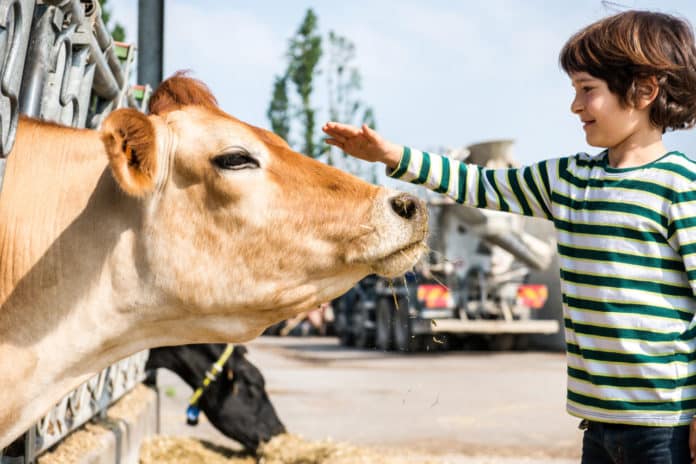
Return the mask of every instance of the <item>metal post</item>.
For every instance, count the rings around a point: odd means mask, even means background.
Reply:
[[[37,444],[36,427],[32,426],[25,435],[24,464],[34,464],[36,461],[36,454]]]
[[[138,82],[142,84],[149,84],[154,90],[162,80],[163,74],[163,44],[164,22],[164,0],[138,0]]]
[[[47,76],[49,72],[51,54],[56,35],[63,20],[63,12],[54,7],[46,5],[36,5],[33,27],[27,54],[24,73],[25,77],[22,83],[20,94],[20,113],[32,117],[39,118],[41,114],[41,105]]]

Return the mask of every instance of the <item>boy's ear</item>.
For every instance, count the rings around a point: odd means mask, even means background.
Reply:
[[[134,109],[120,109],[111,113],[105,120],[102,126],[102,139],[108,155],[111,169],[114,177],[124,192],[132,196],[141,197],[153,191],[155,187],[157,168],[157,146],[155,127],[151,120],[144,114]]]
[[[644,109],[650,105],[658,96],[660,87],[657,79],[654,75],[650,77],[636,80],[634,84],[635,92],[634,102],[637,109]]]

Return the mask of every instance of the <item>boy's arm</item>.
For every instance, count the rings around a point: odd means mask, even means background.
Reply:
[[[467,164],[441,156],[415,150],[392,143],[384,139],[376,132],[364,125],[360,128],[333,122],[328,122],[322,128],[329,137],[326,142],[343,150],[350,155],[372,162],[379,161],[387,165],[388,173],[391,177],[417,184],[421,184],[439,193],[445,194],[459,203],[474,207],[492,209],[552,219],[550,194],[551,190],[549,179],[549,164],[556,161],[545,161],[532,166],[518,169],[487,169],[479,166]]]
[[[694,297],[696,299],[696,182],[691,187],[679,193],[677,197],[670,206],[669,213],[668,238],[671,246],[682,258],[688,281]]]
[[[680,193],[669,209],[669,215],[668,238],[671,245],[682,258],[687,277],[692,293],[696,299],[696,182],[691,187]],[[689,447],[692,463],[696,464],[696,413],[690,425]]]
[[[551,189],[548,172],[549,164],[554,164],[555,160],[545,161],[525,168],[491,169],[454,160],[444,156],[404,147],[403,154],[397,167],[387,174],[391,177],[426,186],[435,192],[445,194],[459,203],[474,207],[496,210],[549,219],[553,219],[550,196]]]

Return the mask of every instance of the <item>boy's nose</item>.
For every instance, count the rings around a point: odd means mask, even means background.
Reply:
[[[572,100],[571,104],[570,109],[572,113],[578,114],[583,109],[578,97],[577,96]]]

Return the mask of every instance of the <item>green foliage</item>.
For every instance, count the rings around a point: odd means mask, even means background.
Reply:
[[[329,56],[328,79],[329,101],[329,116],[331,120],[357,125],[366,124],[373,129],[377,128],[373,109],[360,100],[356,95],[362,88],[362,79],[359,71],[353,63],[355,56],[355,46],[347,37],[337,35],[333,30],[329,32]]]
[[[283,76],[277,76],[274,83],[273,94],[272,100],[267,111],[267,116],[271,123],[271,127],[274,132],[285,140],[289,140],[290,130],[289,101],[287,91],[287,75]]]
[[[328,152],[330,147],[323,143],[316,133],[316,108],[311,104],[316,78],[322,74],[319,66],[324,52],[321,36],[318,32],[318,18],[312,9],[309,9],[295,35],[290,39],[286,56],[288,63],[285,73],[275,77],[272,98],[266,113],[274,132],[288,141],[294,126],[300,126],[299,134],[301,139],[298,150],[312,157],[318,157]],[[355,45],[349,40],[331,31],[328,37],[329,48],[326,57],[325,69],[327,74],[328,94],[328,112],[331,120],[354,124],[365,123],[374,128],[375,122],[373,110],[355,97],[361,88],[361,76],[356,66],[352,63],[355,57]]]
[[[315,76],[319,73],[317,66],[322,54],[321,37],[317,31],[317,18],[312,9],[308,9],[304,19],[295,36],[290,39],[288,54],[289,63],[287,71],[287,75],[294,85],[300,98],[299,114],[302,127],[303,140],[302,151],[309,156],[316,157],[322,154],[322,145],[317,144],[314,139],[315,125],[315,110],[311,105],[310,99],[313,89],[313,83]]]
[[[329,64],[327,73],[329,104],[329,118],[334,121],[360,126],[365,124],[376,130],[376,122],[373,109],[360,100],[357,96],[362,87],[362,80],[359,70],[354,64],[356,53],[354,43],[347,38],[330,30],[329,36],[328,57]],[[377,184],[377,176],[374,166],[367,166],[362,162],[351,159],[343,152],[331,146],[328,158],[328,164],[337,164],[338,159],[342,158],[341,167]],[[367,168],[370,172],[364,172]]]
[[[119,23],[116,23],[112,29],[111,30],[111,34],[114,40],[120,42],[125,42],[126,35],[125,34],[125,30],[123,26]]]
[[[101,6],[101,13],[102,19],[105,25],[110,32],[112,36],[114,41],[124,42],[126,37],[125,28],[118,22],[114,24],[113,28],[109,29],[109,23],[111,19],[112,14],[110,9],[107,9],[106,5],[108,2],[108,0],[101,0],[100,4]]]

